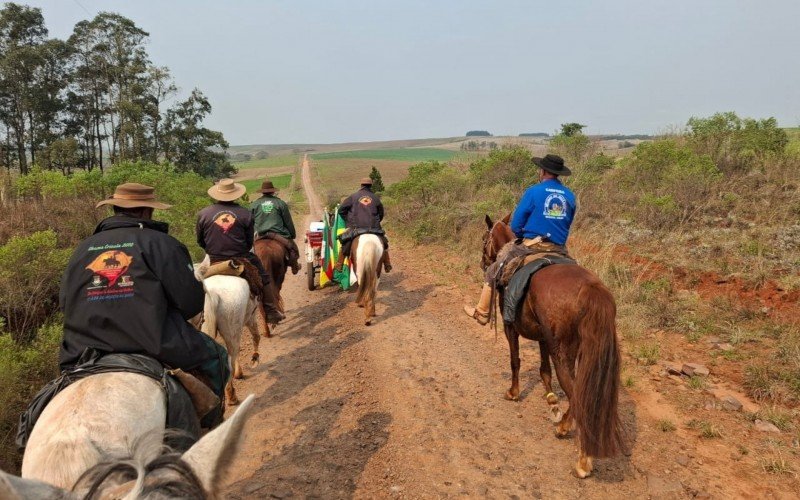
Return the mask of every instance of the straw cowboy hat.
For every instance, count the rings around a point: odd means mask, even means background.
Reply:
[[[547,154],[544,158],[533,158],[533,162],[542,169],[553,174],[561,176],[567,176],[571,175],[571,170],[565,166],[563,158],[559,156],[551,154]]]
[[[261,189],[257,191],[263,194],[269,194],[274,193],[278,191],[278,189],[274,187],[274,185],[272,181],[268,179],[266,179],[262,182]]]
[[[373,183],[372,179],[368,177],[365,177],[361,179],[360,183],[362,186],[365,185],[370,185],[370,187]]]
[[[131,208],[148,207],[156,209],[169,209],[171,205],[157,201],[154,194],[154,188],[149,186],[136,183],[125,183],[118,185],[115,189],[114,194],[107,199],[97,203],[96,208],[104,205],[108,205],[126,208]]]
[[[242,197],[246,192],[246,188],[243,184],[236,183],[231,179],[223,179],[207,190],[210,197],[218,201],[233,201]]]

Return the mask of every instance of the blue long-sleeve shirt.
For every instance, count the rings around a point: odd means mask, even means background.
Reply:
[[[514,212],[511,222],[511,228],[517,237],[528,238],[543,237],[558,245],[565,245],[569,234],[569,230],[576,210],[576,202],[575,195],[557,179],[548,179],[527,189]]]

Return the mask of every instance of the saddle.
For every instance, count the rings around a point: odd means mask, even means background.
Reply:
[[[370,229],[352,228],[354,229],[349,229],[339,235],[338,238],[341,243],[344,244],[353,240],[357,237],[364,234],[373,234],[379,236],[385,245],[385,231],[381,229]]]
[[[75,367],[65,371],[57,378],[46,385],[36,394],[26,410],[20,417],[15,441],[19,451],[24,450],[35,424],[50,401],[60,392],[73,383],[95,374],[115,372],[127,372],[148,376],[160,384],[165,393],[167,402],[167,415],[166,428],[177,429],[183,432],[168,437],[168,444],[178,450],[186,450],[201,437],[200,419],[211,410],[219,405],[219,400],[213,392],[195,377],[181,370],[169,370],[156,360],[146,355],[136,354],[104,353],[90,348],[85,350]]]
[[[262,293],[262,281],[258,269],[251,263],[245,259],[224,259],[226,260],[213,261],[209,266],[203,275],[203,279],[218,275],[234,276],[242,278],[246,280],[249,286],[251,295],[255,297],[260,297]]]
[[[537,272],[545,267],[555,264],[577,264],[574,259],[558,254],[535,254],[521,259],[522,265],[516,269],[505,287],[503,295],[502,314],[504,323],[509,324],[515,321],[520,306],[524,299],[528,289],[531,278]]]

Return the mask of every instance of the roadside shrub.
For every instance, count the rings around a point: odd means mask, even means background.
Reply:
[[[524,189],[537,181],[538,169],[533,162],[533,158],[529,150],[520,146],[513,146],[492,151],[487,157],[478,160],[470,165],[469,172],[476,187],[488,187],[503,184],[516,194],[521,195]]]
[[[0,470],[18,472],[22,457],[16,450],[14,439],[16,435],[18,418],[32,397],[44,384],[58,375],[58,364],[57,359],[62,331],[59,322],[54,322],[40,328],[33,343],[20,345],[14,341],[4,328],[0,319],[0,385],[3,389],[0,393]]]
[[[58,302],[59,280],[71,253],[71,249],[58,249],[56,233],[50,229],[27,236],[13,237],[4,245],[0,246],[0,314],[5,318],[13,340],[17,342],[29,342],[37,328],[57,309]]]
[[[690,130],[689,136],[692,147],[701,154],[708,154],[719,168],[726,173],[749,170],[754,167],[754,161],[783,153],[789,141],[786,131],[778,127],[777,120],[773,118],[761,119],[741,118],[733,112],[715,113],[709,118],[690,118],[687,124]]]

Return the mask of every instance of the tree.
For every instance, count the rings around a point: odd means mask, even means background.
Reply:
[[[211,111],[211,106],[207,98],[198,89],[194,89],[188,99],[177,104],[168,110],[164,123],[163,139],[165,148],[164,152],[166,160],[175,164],[179,171],[192,171],[206,177],[220,178],[230,175],[236,171],[226,156],[226,151],[229,146],[221,132],[215,131],[202,127],[202,121]]]
[[[369,176],[373,183],[372,186],[372,190],[377,193],[382,192],[385,190],[384,184],[383,184],[381,175],[377,168],[373,166]]]
[[[35,86],[35,75],[42,63],[39,47],[45,42],[48,32],[40,9],[8,3],[0,11],[0,119],[6,126],[9,142],[13,142],[15,158],[22,173],[28,173],[28,165],[26,152],[28,139],[34,144],[36,135],[31,129],[35,122],[34,118],[37,90]]]
[[[491,136],[491,135],[488,131],[482,130],[471,130],[473,131],[468,131],[466,134],[467,137],[478,136]]]
[[[569,123],[561,124],[561,130],[560,135],[567,137],[572,137],[577,135],[582,134],[582,130],[587,126],[574,122]]]

